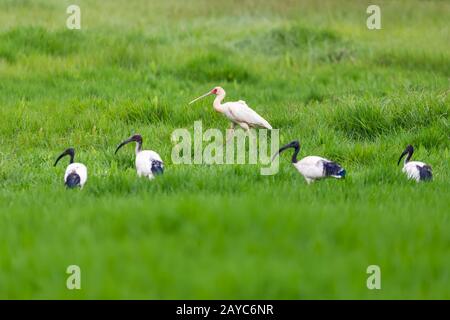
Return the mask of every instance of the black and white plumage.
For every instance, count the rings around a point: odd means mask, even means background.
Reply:
[[[143,140],[141,135],[137,134],[120,143],[115,152],[116,153],[123,146],[127,144],[132,142],[136,142],[136,148],[135,150],[136,154],[136,158],[135,162],[137,173],[139,177],[144,176],[150,179],[152,179],[157,175],[163,174],[164,170],[164,164],[159,154],[154,151],[150,150],[142,150],[142,144]]]
[[[81,163],[74,163],[75,152],[73,148],[68,148],[58,157],[54,165],[56,166],[60,159],[67,155],[70,156],[70,162],[66,169],[64,177],[64,181],[67,188],[73,188],[78,187],[83,188],[83,187],[87,180],[87,169],[85,165]]]
[[[413,145],[408,145],[401,155],[398,161],[398,166],[405,155],[409,155],[405,159],[402,171],[406,174],[408,179],[416,180],[416,182],[425,181],[432,181],[432,170],[431,166],[423,162],[417,161],[410,161],[411,158],[414,151]]]
[[[329,160],[318,156],[309,156],[305,157],[300,160],[296,159],[300,149],[300,143],[297,141],[292,141],[292,142],[280,148],[278,152],[273,156],[272,161],[279,154],[284,151],[290,148],[294,148],[294,152],[292,156],[292,163],[294,166],[305,179],[308,184],[316,180],[331,177],[335,178],[340,179],[345,177],[346,171],[340,165],[335,162]]]

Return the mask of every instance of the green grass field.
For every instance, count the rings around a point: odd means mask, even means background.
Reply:
[[[449,1],[378,1],[382,11],[382,30],[368,30],[366,25],[368,1],[209,1],[139,0],[118,1],[0,0],[0,238],[0,299],[77,299],[92,298],[161,299],[411,299],[450,298],[450,102],[449,97],[450,59]],[[278,175],[260,176],[260,165],[176,165],[171,163],[171,134],[177,127],[192,130],[194,121],[202,119],[204,128],[228,128],[228,121],[212,109],[212,97],[189,107],[187,102],[218,85],[226,88],[228,101],[243,99],[280,131],[280,144],[299,138],[302,144],[300,156],[319,155],[338,161],[347,169],[347,180],[325,180],[308,186],[292,166],[288,153],[282,155]],[[137,178],[134,166],[134,151],[130,145],[114,156],[116,144],[136,132],[144,136],[144,147],[158,151],[167,164],[165,174],[152,182]],[[57,155],[71,145],[77,151],[76,159],[88,165],[89,177],[84,190],[65,190],[62,179],[66,165],[52,166]],[[433,165],[434,182],[421,184],[407,181],[396,161],[407,144],[416,146],[414,158]],[[81,30],[66,30],[67,6],[74,3],[81,6]],[[81,266],[81,290],[66,289],[66,267],[72,264]],[[381,266],[382,290],[368,290],[366,268],[373,264]]]

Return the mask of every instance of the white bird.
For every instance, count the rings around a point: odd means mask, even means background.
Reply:
[[[411,158],[414,151],[413,145],[408,145],[401,155],[398,161],[398,166],[402,158],[407,154],[409,155],[405,159],[402,171],[406,174],[408,179],[416,180],[416,182],[425,181],[432,181],[432,170],[431,166],[425,163],[417,161],[410,161]]]
[[[276,156],[285,150],[290,148],[294,148],[294,152],[292,156],[292,163],[294,166],[305,179],[308,184],[314,181],[319,179],[331,177],[335,178],[340,179],[345,177],[346,171],[337,163],[321,157],[315,156],[307,156],[300,160],[296,159],[300,149],[300,145],[298,141],[292,141],[292,142],[280,148],[278,152],[273,156],[272,161],[276,158]]]
[[[213,102],[213,106],[216,111],[225,115],[231,122],[231,129],[234,130],[237,124],[238,125],[248,132],[250,128],[265,128],[271,130],[272,126],[263,118],[246,104],[246,102],[242,100],[235,102],[231,102],[221,103],[225,97],[226,93],[224,89],[220,87],[216,87],[209,92],[193,100],[188,104],[191,104],[198,100],[211,95],[215,95],[216,97]]]
[[[65,156],[70,155],[70,163],[67,167],[65,172],[64,179],[65,185],[69,188],[73,188],[78,187],[83,188],[83,187],[87,180],[87,169],[85,165],[81,163],[74,163],[75,152],[73,148],[68,148],[58,157],[54,165],[55,167],[59,160]]]
[[[139,177],[144,176],[152,180],[156,175],[163,174],[164,169],[164,165],[162,160],[159,154],[151,150],[142,150],[142,135],[137,134],[124,141],[120,143],[115,152],[116,153],[123,146],[131,142],[136,142],[136,155],[135,164],[137,172]]]

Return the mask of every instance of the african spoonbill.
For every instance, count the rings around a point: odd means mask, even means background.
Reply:
[[[248,132],[250,128],[263,128],[271,130],[272,126],[263,118],[246,104],[246,102],[242,100],[235,102],[231,102],[221,103],[225,97],[226,93],[224,89],[220,87],[215,87],[215,88],[203,95],[191,101],[189,104],[191,104],[197,101],[210,95],[214,95],[216,96],[213,103],[213,106],[216,111],[223,114],[227,118],[231,121],[231,129],[234,130],[237,124],[238,125]]]

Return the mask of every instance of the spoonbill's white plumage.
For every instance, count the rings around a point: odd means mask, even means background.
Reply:
[[[150,150],[142,150],[142,135],[137,134],[124,141],[120,143],[115,152],[116,153],[123,146],[127,144],[132,142],[136,142],[136,147],[135,151],[136,153],[136,157],[135,162],[137,173],[139,177],[144,176],[152,180],[156,175],[163,174],[164,169],[164,165],[162,160],[159,154],[154,151]]]
[[[398,161],[398,166],[405,155],[409,155],[405,159],[402,171],[406,174],[408,179],[412,179],[417,182],[424,181],[432,181],[432,170],[431,166],[423,162],[417,161],[410,161],[411,158],[414,151],[413,145],[408,145],[401,155]]]
[[[290,148],[294,148],[294,152],[292,156],[292,163],[294,166],[305,179],[308,184],[316,180],[331,177],[335,178],[340,179],[345,177],[346,171],[340,165],[335,162],[329,160],[318,156],[309,156],[305,157],[300,160],[296,159],[300,149],[300,145],[298,141],[293,141],[280,148],[278,152],[273,156],[272,161],[278,155],[282,152]]]
[[[83,187],[87,180],[87,169],[85,165],[81,163],[74,163],[75,152],[73,148],[68,148],[59,156],[55,162],[54,166],[56,166],[60,159],[67,155],[70,156],[70,162],[66,169],[65,173],[64,178],[65,185],[69,188],[73,188],[78,187],[83,188]]]
[[[246,102],[242,100],[235,102],[231,102],[221,103],[225,97],[226,93],[224,89],[220,87],[216,87],[209,92],[195,99],[188,104],[194,103],[194,102],[210,95],[215,95],[216,97],[213,102],[213,106],[216,111],[225,115],[232,123],[231,127],[233,130],[237,124],[242,128],[247,131],[251,128],[265,128],[271,130],[272,126],[263,118],[246,104]]]

